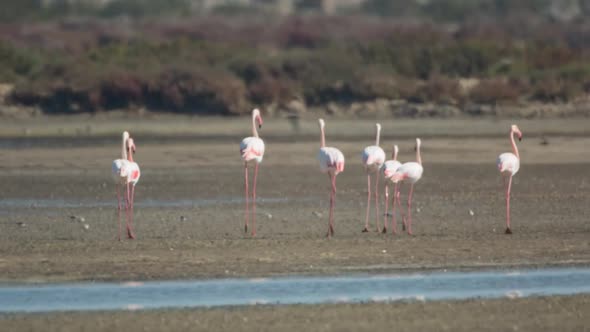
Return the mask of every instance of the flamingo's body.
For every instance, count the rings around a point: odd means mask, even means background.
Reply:
[[[363,166],[367,174],[368,193],[367,198],[367,204],[365,224],[363,232],[368,232],[368,223],[370,212],[370,204],[372,192],[371,191],[371,175],[375,174],[375,188],[374,192],[375,198],[375,204],[377,220],[377,231],[380,231],[379,222],[379,205],[378,194],[379,172],[385,161],[385,153],[379,145],[381,126],[378,122],[376,125],[376,138],[375,145],[369,146],[364,149],[362,155],[362,160]]]
[[[121,187],[125,187],[125,201],[126,221],[127,237],[134,240],[135,236],[133,233],[133,215],[134,193],[134,189],[140,178],[140,169],[138,164],[133,161],[133,154],[136,148],[133,139],[129,137],[129,133],[125,131],[122,136],[122,158],[114,160],[112,164],[112,176],[116,186],[118,202],[118,215],[119,233],[118,238],[121,239],[121,196],[120,191]]]
[[[319,119],[319,123],[321,135],[321,140],[320,149],[318,155],[318,157],[321,173],[327,173],[330,179],[331,185],[330,203],[329,224],[327,236],[328,237],[334,236],[334,223],[333,212],[335,204],[336,186],[336,176],[344,170],[345,162],[344,156],[341,151],[333,147],[326,147],[325,144],[325,130],[324,132],[325,123],[323,119]]]
[[[522,137],[522,134],[520,130],[515,124],[511,126],[510,136],[511,144],[513,149],[513,153],[501,153],[497,159],[497,167],[504,179],[506,196],[506,227],[505,234],[512,234],[510,222],[510,196],[512,181],[512,177],[519,171],[520,165],[520,159],[519,152],[514,139],[514,134],[516,134],[521,141]],[[508,182],[506,185],[506,178],[508,178]]]
[[[384,163],[382,169],[382,174],[385,180],[385,213],[384,222],[383,233],[387,233],[387,220],[389,200],[389,187],[392,183],[391,178],[399,168],[402,165],[397,159],[398,152],[399,150],[397,145],[394,145],[394,149],[392,155],[392,160],[389,160]],[[395,234],[396,232],[396,217],[395,213],[396,201],[399,206],[399,197],[398,184],[394,182],[394,187],[392,209],[392,233]]]
[[[250,216],[249,207],[249,199],[248,172],[248,168],[250,165],[254,165],[254,174],[252,196],[252,236],[256,236],[256,228],[255,224],[256,220],[256,187],[259,164],[262,162],[265,150],[265,145],[262,139],[259,138],[256,123],[260,128],[263,123],[260,112],[257,108],[252,111],[252,135],[254,136],[244,138],[240,144],[240,152],[242,160],[244,164],[245,196],[245,224],[244,229],[247,233]]]
[[[408,162],[401,165],[394,174],[390,177],[390,181],[394,183],[403,182],[410,184],[410,188],[408,196],[407,207],[408,205],[407,217],[406,221],[404,217],[404,226],[406,226],[408,234],[412,235],[412,227],[411,208],[413,193],[414,184],[420,180],[423,173],[423,169],[420,151],[421,141],[418,137],[416,140],[416,162]]]

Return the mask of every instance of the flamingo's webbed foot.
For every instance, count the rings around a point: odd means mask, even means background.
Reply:
[[[511,228],[507,227],[505,231],[505,234],[512,234]]]
[[[370,231],[368,229],[366,226],[362,231],[362,233],[366,233]]]
[[[247,223],[244,227],[244,232],[247,233],[248,231],[248,227]]]
[[[382,234],[386,234],[387,233],[387,229],[385,226],[382,230]]]

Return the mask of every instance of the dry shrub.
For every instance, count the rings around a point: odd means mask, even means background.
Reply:
[[[578,85],[561,79],[552,78],[548,78],[536,82],[532,88],[532,92],[531,99],[546,102],[566,102],[583,93],[583,86]]]
[[[526,88],[524,84],[517,80],[511,80],[503,78],[494,78],[490,79],[481,80],[479,84],[471,89],[469,96],[470,100],[477,103],[492,104],[499,102],[511,102],[515,101],[522,96]]]

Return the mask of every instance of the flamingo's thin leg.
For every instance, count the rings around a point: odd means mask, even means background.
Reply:
[[[387,222],[388,213],[389,197],[389,186],[390,185],[386,184],[384,194],[385,208],[384,215],[384,219],[383,226],[384,224],[383,231],[382,231],[384,234],[387,233],[387,226],[386,228]]]
[[[408,211],[407,215],[408,219],[407,220],[408,230],[408,234],[411,235],[412,235],[412,225],[411,208],[412,202],[413,190],[414,184],[411,184],[410,186],[410,190],[408,196]]]
[[[368,191],[367,200],[367,204],[366,215],[365,224],[364,228],[362,232],[368,232],[368,223],[370,210],[371,190],[371,176],[369,173],[367,176]]]
[[[374,190],[375,194],[375,207],[377,232],[381,231],[379,223],[380,218],[379,211],[379,194],[378,196],[379,188],[379,179],[380,175],[378,171],[375,175],[375,186]]]
[[[505,233],[508,234],[512,234],[510,222],[510,197],[512,180],[512,176],[511,175],[508,181],[508,185],[506,191],[506,229]]]
[[[328,230],[327,237],[330,237],[334,235],[334,209],[335,205],[336,185],[336,175],[334,174],[327,174],[330,179],[331,184],[330,201],[329,222],[329,226]]]
[[[407,221],[406,216],[402,207],[401,200],[401,189],[402,185],[399,185],[397,192],[397,195],[396,195],[398,206],[402,220],[402,231],[406,231],[407,227]]]
[[[119,228],[118,235],[118,240],[121,241],[121,227],[122,229],[121,222],[121,204],[120,189],[120,185],[118,184],[116,184],[116,188],[118,203],[118,213],[117,211],[118,219],[118,224]]]
[[[256,236],[256,195],[257,177],[259,165],[258,166],[258,162],[255,166],[254,178],[253,181],[252,202],[252,236]]]
[[[135,185],[133,184],[128,185],[131,187],[130,204],[130,237],[131,239],[135,239],[135,236],[133,230],[134,209],[134,193]]]
[[[245,163],[244,166],[244,174],[245,194],[245,223],[244,230],[246,234],[248,230],[249,216],[249,198],[248,177],[248,170],[247,163]]]
[[[330,223],[331,225],[330,230],[332,237],[334,234],[334,212],[336,196],[336,175],[332,174],[331,178],[332,184],[332,190],[331,194],[332,198],[331,202]]]
[[[392,206],[392,234],[396,234],[397,230],[396,229],[396,212],[395,207],[396,209],[396,203],[399,204],[399,197],[398,184],[396,183],[394,187],[393,199]]]
[[[131,197],[130,196],[129,185],[127,182],[125,185],[126,194],[125,192],[125,228],[127,231],[127,236],[129,239],[129,211],[131,204],[131,200],[130,202]]]

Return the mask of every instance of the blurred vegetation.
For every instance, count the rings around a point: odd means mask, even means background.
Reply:
[[[0,83],[13,84],[15,88],[9,98],[12,103],[37,106],[49,113],[70,113],[140,107],[163,111],[202,114],[237,114],[247,112],[254,105],[284,105],[293,100],[302,100],[309,105],[344,104],[381,98],[406,100],[417,103],[431,102],[459,106],[474,103],[568,102],[590,94],[590,24],[586,21],[559,22],[540,14],[546,10],[550,0],[482,0],[478,1],[438,0],[413,2],[369,0],[361,10],[385,16],[430,17],[414,20],[360,16],[322,16],[316,15],[264,18],[255,15],[235,16],[235,8],[221,8],[220,12],[230,12],[230,16],[191,17],[189,3],[184,0],[171,0],[164,7],[159,0],[116,0],[101,8],[58,2],[62,6],[35,10],[25,10],[39,2],[24,0],[1,14],[4,22],[18,18],[27,21],[0,24]],[[155,19],[146,17],[162,13],[174,15],[175,19]],[[134,19],[108,18],[122,13]],[[84,14],[97,17],[80,19]]]

